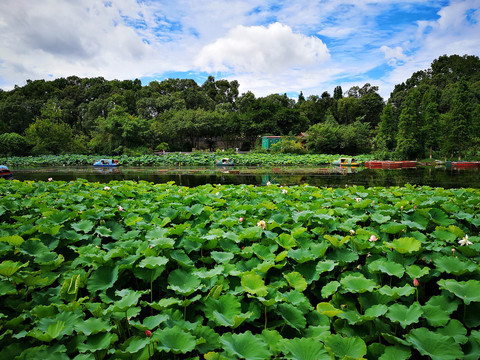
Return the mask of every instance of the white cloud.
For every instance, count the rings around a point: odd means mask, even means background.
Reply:
[[[238,26],[230,31],[227,35],[204,47],[200,52],[195,64],[205,71],[230,71],[260,73],[278,73],[294,67],[300,67],[316,65],[329,59],[329,53],[325,44],[319,39],[315,37],[308,37],[301,34],[294,33],[290,27],[275,22],[267,27],[261,26]]]

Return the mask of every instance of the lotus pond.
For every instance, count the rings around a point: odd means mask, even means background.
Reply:
[[[40,182],[0,180],[0,359],[317,359],[477,359],[480,351],[480,277],[478,264],[480,247],[480,190],[434,188],[426,186],[320,188],[306,185],[289,187],[236,185],[207,185],[189,188],[172,184],[120,181],[103,184],[83,180]]]
[[[115,180],[121,180],[146,181],[156,183],[165,183],[172,181],[179,185],[191,187],[208,184],[219,184],[232,185],[236,184],[263,185],[270,183],[285,185],[296,185],[307,184],[319,187],[343,187],[347,185],[359,185],[367,187],[376,186],[403,186],[407,184],[424,185],[447,188],[480,188],[480,169],[455,170],[442,167],[422,167],[392,170],[378,169],[326,167],[315,167],[309,166],[253,167],[237,166],[230,168],[226,167],[202,166],[174,166],[164,167],[152,166],[144,167],[122,166],[115,168],[95,168],[91,166],[52,166],[50,167],[34,167],[12,168],[15,178],[19,180],[37,180],[46,181],[50,178],[55,180],[70,181],[81,178],[89,181],[106,183]]]

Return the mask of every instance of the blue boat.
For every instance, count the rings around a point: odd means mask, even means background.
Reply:
[[[0,178],[11,179],[13,176],[12,172],[8,169],[8,167],[4,165],[0,165]]]
[[[114,167],[118,166],[118,160],[110,159],[101,159],[94,163],[93,166],[100,167]]]

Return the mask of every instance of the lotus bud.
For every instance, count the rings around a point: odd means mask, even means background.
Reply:
[[[452,254],[455,254],[455,250],[456,252],[455,248],[452,248],[451,250]]]
[[[242,217],[241,218],[240,216],[239,221],[241,224],[244,220],[244,218]]]
[[[353,236],[355,234],[355,230],[351,229],[350,232],[351,235]]]
[[[370,242],[375,242],[379,239],[374,235],[371,235],[371,237],[369,239]]]
[[[152,336],[152,332],[147,329],[146,331],[145,329],[145,335],[150,338]]]
[[[420,286],[419,285],[419,280],[418,282],[417,278],[414,278],[413,282],[413,286],[416,287]]]

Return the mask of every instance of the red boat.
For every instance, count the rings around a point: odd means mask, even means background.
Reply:
[[[13,176],[12,172],[8,169],[8,167],[4,165],[0,165],[0,178],[2,178],[9,179],[13,177]]]
[[[405,168],[409,168],[416,167],[417,165],[417,161],[379,161],[375,160],[373,161],[369,161],[365,162],[365,167],[367,168],[376,169],[388,169]]]
[[[450,167],[457,168],[475,168],[480,166],[480,161],[454,161],[450,162],[448,161],[445,163],[446,167],[452,166]]]

